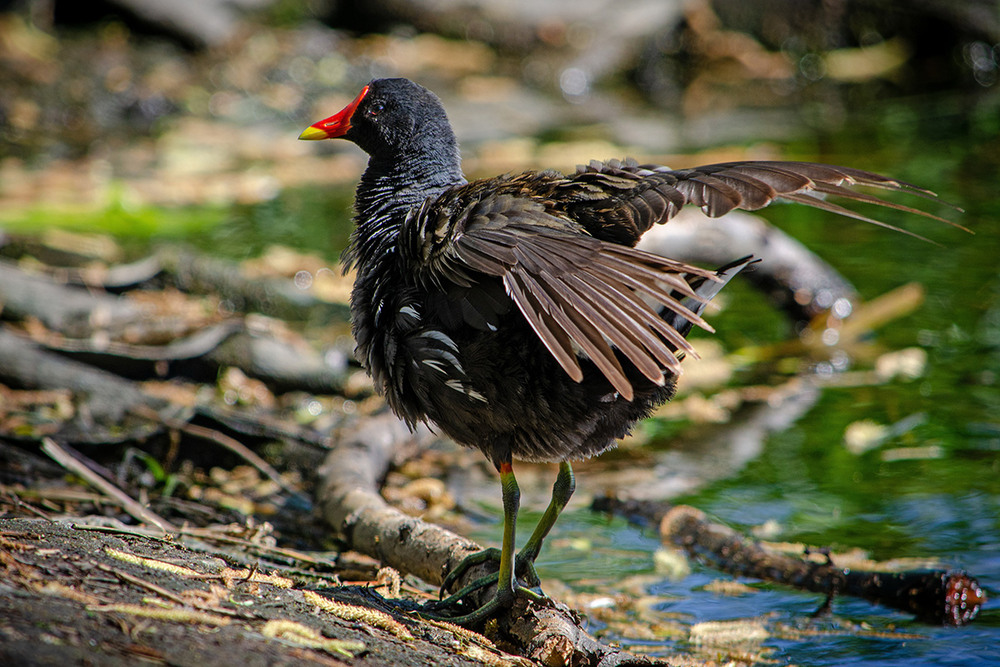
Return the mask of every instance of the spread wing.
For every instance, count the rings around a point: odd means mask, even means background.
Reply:
[[[685,204],[697,205],[709,216],[720,216],[736,208],[755,211],[781,198],[920,237],[826,200],[829,195],[900,210],[959,226],[927,212],[851,189],[855,185],[900,191],[933,200],[934,193],[862,170],[800,162],[733,162],[682,170],[613,160],[591,163],[569,178],[549,171],[462,185],[426,202],[411,214],[400,233],[400,248],[422,280],[452,294],[473,288],[486,276],[499,278],[505,291],[550,353],[574,381],[584,378],[577,354],[581,352],[594,363],[622,396],[632,399],[632,387],[613,347],[652,382],[662,383],[664,371],[680,372],[679,352],[695,353],[684,337],[691,324],[712,330],[697,313],[716,290],[695,287],[707,281],[724,282],[713,272],[631,248],[646,230],[673,217]],[[670,312],[662,317],[649,300]]]
[[[681,372],[677,351],[694,354],[691,344],[647,302],[647,298],[678,316],[675,321],[692,323],[711,330],[692,306],[703,300],[687,279],[718,281],[716,273],[642,251],[591,237],[570,219],[550,214],[540,202],[503,193],[489,196],[458,209],[439,200],[430,201],[406,223],[411,235],[401,235],[401,239],[423,240],[423,244],[403,246],[417,263],[423,279],[441,286],[474,284],[484,276],[499,277],[507,294],[549,351],[571,378],[579,382],[584,376],[576,353],[583,352],[601,371],[620,394],[630,400],[633,395],[632,387],[613,348],[617,348],[647,379],[662,385],[665,371]]]
[[[899,192],[942,203],[932,192],[907,183],[857,169],[804,162],[763,161],[722,163],[678,170],[659,165],[641,165],[633,160],[609,160],[578,167],[577,173],[567,180],[557,195],[576,218],[595,236],[633,245],[652,225],[669,221],[685,204],[697,205],[709,217],[718,217],[735,209],[758,210],[779,199],[802,204],[883,227],[925,240],[922,236],[833,203],[826,198],[831,196],[903,211],[940,221],[964,229],[959,225],[917,208],[883,199],[870,193],[852,189],[856,186]]]

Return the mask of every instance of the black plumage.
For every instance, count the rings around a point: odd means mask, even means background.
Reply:
[[[574,488],[568,461],[599,454],[672,395],[682,356],[695,352],[685,338],[692,325],[711,329],[699,316],[706,302],[750,261],[746,257],[716,273],[633,248],[650,226],[668,221],[685,205],[694,204],[713,217],[736,209],[757,210],[780,198],[883,225],[824,199],[828,195],[929,215],[849,188],[856,184],[932,197],[926,190],[865,171],[801,162],[737,162],[680,170],[616,160],[590,163],[570,175],[541,170],[469,182],[462,173],[457,143],[438,97],[405,78],[373,80],[345,110],[306,129],[302,139],[347,138],[371,156],[356,192],[356,229],[345,259],[358,271],[351,303],[358,355],[393,410],[410,425],[426,420],[462,444],[480,448],[499,469],[504,490],[505,528],[498,592],[489,604],[457,620],[476,623],[523,588],[513,573],[536,585],[531,565],[549,528]],[[562,463],[551,507],[514,564],[512,519],[518,509],[511,459]]]

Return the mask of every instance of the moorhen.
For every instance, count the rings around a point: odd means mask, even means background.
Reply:
[[[700,315],[706,303],[751,260],[747,257],[713,272],[633,248],[650,226],[668,221],[686,204],[695,204],[711,217],[736,209],[757,210],[780,198],[889,227],[824,199],[829,194],[933,217],[938,217],[847,188],[854,184],[931,196],[929,191],[865,171],[803,162],[735,162],[678,170],[626,160],[593,161],[570,176],[554,171],[534,171],[467,182],[463,174],[457,142],[439,98],[407,78],[373,79],[344,110],[307,128],[299,139],[345,138],[371,156],[356,192],[356,225],[344,262],[358,271],[351,296],[352,324],[359,358],[394,412],[410,426],[429,421],[460,444],[481,449],[500,473],[504,514],[502,547],[471,555],[446,577],[442,592],[471,566],[499,557],[496,593],[470,612],[467,595],[481,580],[449,598],[450,620],[467,626],[480,622],[519,595],[542,601],[533,564],[546,536],[575,489],[570,460],[596,456],[626,434],[634,424],[672,396],[682,357],[694,351],[685,336],[694,325],[710,330]],[[560,463],[550,504],[522,550],[515,556],[515,523],[520,496],[511,460]]]

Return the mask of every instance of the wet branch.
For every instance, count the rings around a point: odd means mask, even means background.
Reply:
[[[709,520],[703,512],[688,506],[671,507],[665,503],[626,501],[606,497],[594,501],[594,509],[622,515],[633,521],[648,523],[659,522],[661,538],[666,542],[682,548],[692,555],[727,573],[769,581],[828,596],[847,595],[864,599],[873,603],[912,613],[922,621],[950,625],[963,625],[972,621],[987,597],[975,578],[962,571],[937,569],[896,572],[867,571],[837,566],[828,555],[826,562],[817,562],[772,550],[726,526]]]

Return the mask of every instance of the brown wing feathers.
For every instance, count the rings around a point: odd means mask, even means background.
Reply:
[[[694,354],[692,346],[641,298],[644,293],[701,327],[709,328],[702,318],[681,303],[680,297],[698,298],[682,274],[692,274],[715,279],[714,273],[627,247],[604,243],[587,236],[548,228],[515,224],[499,229],[473,229],[460,236],[455,245],[459,258],[471,267],[488,274],[501,276],[509,293],[534,331],[568,374],[577,382],[584,377],[576,357],[577,349],[586,354],[624,397],[632,399],[632,387],[611,346],[620,350],[642,374],[655,383],[662,383],[664,370],[680,371],[676,350]]]
[[[963,229],[960,225],[925,211],[851,189],[857,185],[901,192],[939,202],[934,193],[913,185],[861,170],[810,163],[768,161],[723,163],[676,171],[659,165],[641,165],[631,160],[623,161],[611,160],[605,163],[595,162],[579,168],[575,178],[597,186],[601,177],[615,180],[615,187],[607,189],[609,196],[622,197],[620,184],[626,174],[636,179],[633,195],[625,198],[635,213],[633,221],[640,235],[654,224],[666,222],[685,204],[697,205],[709,216],[718,217],[734,209],[757,210],[780,198],[884,227],[926,240],[917,234],[829,202],[823,197],[830,195],[923,216]],[[664,204],[650,207],[650,201],[656,195]]]
[[[858,185],[905,192],[934,200],[933,192],[860,170],[808,163],[784,162],[725,163],[684,170],[613,160],[581,167],[576,175],[552,184],[553,175],[527,174],[503,182],[527,189],[463,205],[448,221],[455,233],[433,243],[450,259],[437,263],[437,270],[462,276],[464,268],[501,278],[509,295],[544,345],[573,380],[583,380],[577,352],[589,357],[622,396],[632,399],[633,390],[613,348],[617,348],[647,379],[662,384],[664,371],[681,372],[677,352],[695,353],[690,344],[642,298],[647,296],[690,322],[711,331],[702,318],[681,302],[686,299],[704,302],[685,278],[720,280],[711,272],[595,237],[618,241],[635,240],[653,224],[669,221],[685,203],[700,206],[709,216],[720,216],[736,208],[758,210],[781,198],[923,238],[825,200],[831,195],[954,223],[910,206],[898,204],[849,188]],[[537,186],[548,193],[546,208],[529,196],[533,178],[544,182]],[[594,236],[584,233],[577,225],[584,225]]]

